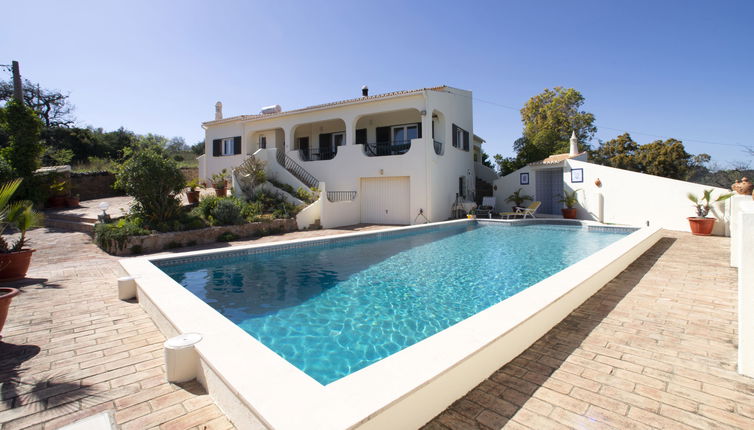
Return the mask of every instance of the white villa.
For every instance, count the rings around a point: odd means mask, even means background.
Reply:
[[[263,109],[260,114],[222,118],[222,106],[218,101],[215,120],[203,123],[206,133],[206,155],[199,158],[199,176],[204,180],[225,168],[231,170],[252,155],[266,162],[266,175],[295,188],[306,187],[320,189],[320,199],[299,214],[297,221],[302,228],[316,223],[326,228],[363,223],[396,224],[404,225],[447,220],[457,202],[470,208],[475,198],[477,176],[491,186],[497,176],[493,170],[482,165],[480,155],[483,139],[473,135],[472,92],[446,86],[370,95],[366,86],[362,90],[362,97],[285,111],[278,105]]]

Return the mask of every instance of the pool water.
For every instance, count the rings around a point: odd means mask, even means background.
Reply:
[[[403,349],[487,308],[546,278],[622,238],[626,233],[589,232],[581,227],[546,225],[517,226],[486,224],[463,224],[389,236],[290,249],[283,251],[162,266],[162,270],[198,297],[278,354],[322,384],[328,384]]]

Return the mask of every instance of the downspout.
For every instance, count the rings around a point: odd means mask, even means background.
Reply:
[[[425,149],[425,166],[426,194],[426,204],[427,206],[424,211],[427,214],[426,219],[431,221],[433,215],[432,210],[432,204],[431,173],[431,162],[429,150],[432,145],[426,145],[427,137],[427,131],[424,131]],[[428,114],[430,117],[430,123],[432,120],[432,114],[429,110],[428,95],[426,88],[423,92],[425,104],[425,119]],[[428,131],[431,139],[432,128],[430,127]],[[422,124],[422,129],[425,130],[424,124]],[[422,118],[422,122],[424,122],[424,118]]]

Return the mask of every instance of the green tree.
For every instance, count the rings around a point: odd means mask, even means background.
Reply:
[[[0,109],[0,126],[4,131],[8,138],[6,147],[0,149],[0,155],[9,162],[17,174],[24,178],[30,177],[35,170],[40,166],[41,156],[44,150],[40,137],[42,123],[36,113],[30,108],[15,99],[11,99],[6,104],[4,108]]]
[[[119,168],[116,174],[116,187],[121,189],[128,195],[133,196],[136,201],[133,210],[143,217],[145,221],[154,228],[160,223],[177,218],[180,212],[180,201],[177,197],[185,185],[185,180],[176,162],[165,155],[164,149],[153,143],[142,141],[132,147],[127,148],[125,152],[125,160]]]
[[[589,154],[589,159],[595,163],[617,168],[634,171],[642,171],[636,155],[640,145],[632,139],[629,133],[625,133],[615,138],[604,142],[600,142],[600,146]]]
[[[541,93],[529,99],[521,110],[521,116],[524,127],[522,139],[517,140],[514,146],[519,162],[528,163],[540,160],[554,154],[568,152],[570,136],[574,131],[581,145],[581,150],[588,149],[588,142],[592,140],[597,129],[594,123],[595,119],[594,114],[580,110],[585,100],[580,92],[572,88],[556,87],[552,89],[546,89]]]
[[[636,158],[641,172],[653,175],[666,177],[674,179],[686,180],[692,165],[692,155],[685,151],[685,147],[681,141],[671,138],[664,141],[659,140],[640,146],[636,153]]]

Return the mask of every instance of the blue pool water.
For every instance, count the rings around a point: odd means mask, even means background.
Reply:
[[[505,225],[465,224],[416,232],[266,253],[163,266],[161,270],[268,347],[322,384],[327,384],[405,348],[505,299],[620,239],[627,233],[588,232],[580,227],[537,225],[517,227]]]

